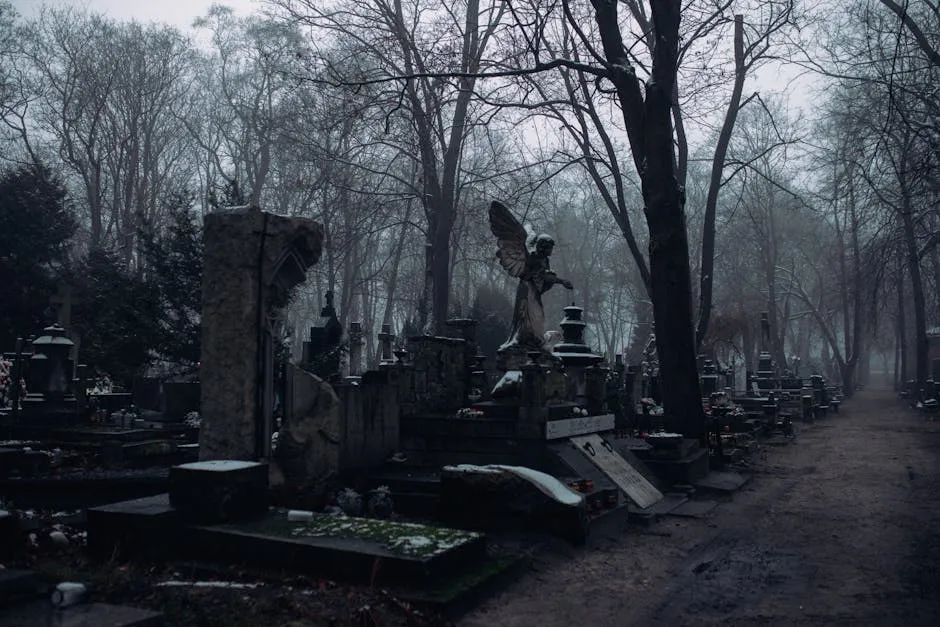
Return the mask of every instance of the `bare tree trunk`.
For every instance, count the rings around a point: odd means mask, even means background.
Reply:
[[[710,179],[706,202],[702,240],[698,321],[696,333],[696,346],[700,348],[707,333],[712,306],[715,242],[715,224],[719,191],[722,185],[722,179],[727,152],[740,106],[746,72],[744,53],[744,31],[743,15],[737,14],[734,18],[733,44],[735,65],[735,75],[731,97],[717,142],[712,161]]]
[[[644,209],[650,237],[650,283],[662,380],[664,405],[668,424],[687,437],[701,439],[704,435],[704,415],[697,369],[688,242],[684,209],[684,195],[676,178],[671,98],[676,78],[681,3],[677,0],[665,0],[652,4],[652,20],[656,41],[653,51],[652,76],[646,87],[645,98],[635,74],[630,69],[617,19],[617,3],[592,0],[604,52],[610,67],[610,77],[615,85],[635,163],[641,177]]]
[[[898,302],[897,319],[897,342],[899,369],[895,369],[899,377],[897,383],[899,388],[903,387],[904,383],[908,380],[906,324],[904,276],[903,266],[899,266],[899,277],[897,283]]]

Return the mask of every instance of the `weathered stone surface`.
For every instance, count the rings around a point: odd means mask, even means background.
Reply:
[[[388,369],[381,371],[366,372],[358,384],[339,384],[336,389],[340,402],[342,412],[340,420],[341,433],[340,466],[341,472],[353,472],[371,469],[383,464],[386,459],[400,448],[400,405],[398,401],[398,372]]]
[[[181,465],[170,468],[169,483],[169,504],[177,510],[180,519],[186,522],[205,524],[247,520],[264,515],[268,508],[268,464],[231,460],[214,460]]]
[[[315,263],[321,254],[322,228],[311,220],[274,215],[248,206],[209,213],[205,219],[205,257],[203,273],[202,347],[200,376],[201,388],[201,406],[200,459],[254,459],[266,445],[259,433],[269,406],[261,397],[270,395],[270,368],[265,371],[263,364],[270,361],[270,342],[266,336],[267,316],[278,303],[282,303],[291,288],[305,279],[306,269]]]
[[[290,411],[279,433],[274,459],[287,484],[301,488],[316,487],[339,472],[341,442],[339,399],[332,386],[313,374],[291,365],[288,369],[290,396]]]
[[[468,369],[465,362],[466,356],[466,341],[462,339],[426,336],[409,338],[409,350],[412,356],[413,374],[414,414],[441,413],[454,412],[465,405],[468,391]]]

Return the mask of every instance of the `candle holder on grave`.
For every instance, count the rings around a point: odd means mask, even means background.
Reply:
[[[44,328],[42,334],[32,342],[33,353],[28,366],[27,393],[22,402],[22,412],[25,419],[31,421],[63,422],[77,415],[78,405],[77,400],[72,391],[72,383],[74,367],[71,355],[74,344],[67,336],[64,328],[56,324]]]
[[[393,351],[396,361],[396,365],[401,366],[407,365],[405,364],[409,354],[407,350],[402,348],[398,348]]]

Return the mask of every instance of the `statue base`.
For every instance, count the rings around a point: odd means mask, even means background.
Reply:
[[[565,393],[565,379],[562,362],[547,351],[515,345],[501,347],[497,354],[497,367],[505,373],[494,387],[491,396],[494,400],[514,400],[529,406],[540,406],[567,401]]]

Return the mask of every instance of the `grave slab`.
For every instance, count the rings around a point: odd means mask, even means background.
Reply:
[[[61,610],[54,610],[47,599],[43,599],[9,608],[0,614],[0,627],[161,627],[165,624],[161,613],[136,608],[98,603],[77,605]]]
[[[717,506],[717,502],[709,500],[689,500],[672,510],[668,515],[679,517],[700,519],[704,517],[713,511]]]
[[[286,510],[272,510],[263,519],[220,525],[187,527],[180,540],[183,549],[205,557],[312,572],[320,575],[344,577],[359,581],[381,580],[388,582],[398,582],[405,579],[427,581],[436,577],[471,571],[480,567],[486,555],[485,538],[483,534],[439,527],[361,518],[314,514],[311,521],[289,521]]]
[[[713,471],[704,477],[693,483],[696,488],[700,490],[727,494],[735,492],[749,481],[750,476],[730,471]]]

